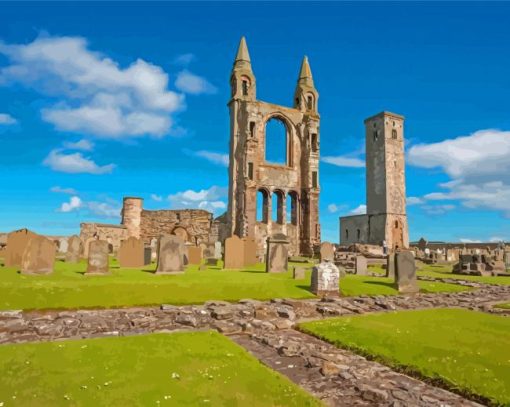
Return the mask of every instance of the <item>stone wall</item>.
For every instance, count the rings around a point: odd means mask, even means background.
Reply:
[[[85,246],[89,244],[91,240],[98,239],[107,241],[109,245],[109,252],[116,252],[120,247],[120,242],[128,238],[128,232],[127,228],[121,225],[93,223],[80,223],[81,230],[80,233],[80,237]],[[87,252],[86,248],[84,252]]]

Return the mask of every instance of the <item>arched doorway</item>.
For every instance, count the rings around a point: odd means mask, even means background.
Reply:
[[[175,235],[182,239],[185,242],[189,242],[189,235],[187,231],[182,227],[177,227],[173,229],[172,234],[173,235]]]

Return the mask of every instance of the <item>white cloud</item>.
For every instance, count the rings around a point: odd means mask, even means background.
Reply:
[[[151,194],[150,197],[153,200],[157,202],[161,202],[163,199],[163,197],[159,195],[155,194]]]
[[[466,238],[461,238],[459,239],[461,243],[482,243],[481,240],[477,240]]]
[[[17,123],[17,121],[15,118],[8,114],[4,113],[0,113],[0,125],[12,125]]]
[[[342,167],[361,168],[365,167],[365,161],[359,158],[342,156],[323,156],[321,161],[337,166]]]
[[[438,184],[442,191],[437,191],[426,194],[423,198],[429,201],[459,201],[465,208],[494,210],[500,212],[506,217],[510,217],[510,132],[497,130],[481,130],[470,135],[442,141],[437,143],[416,145],[410,148],[408,154],[408,162],[412,165],[425,168],[439,168],[452,178],[449,182]]]
[[[365,214],[367,213],[367,209],[366,205],[362,204],[359,205],[359,206],[352,210],[350,212],[351,215],[360,215]]]
[[[171,114],[184,108],[184,96],[168,89],[169,78],[162,68],[139,58],[123,69],[115,60],[89,49],[86,39],[79,37],[39,37],[29,44],[11,45],[0,42],[0,53],[6,55],[11,64],[0,70],[0,84],[8,84],[16,81],[32,87],[44,94],[58,99],[56,104],[42,111],[43,119],[55,125],[59,130],[80,132],[107,138],[120,138],[146,135],[161,136],[167,135],[172,124]]]
[[[67,173],[78,173],[101,174],[111,173],[115,167],[114,163],[102,166],[97,165],[94,161],[89,158],[84,157],[81,153],[77,153],[67,154],[58,149],[53,149],[42,163],[52,169],[52,170]]]
[[[107,202],[103,202],[91,201],[86,203],[86,208],[89,210],[90,214],[100,217],[105,218],[115,218],[119,217],[121,209],[120,207],[114,204]]]
[[[225,199],[227,195],[228,189],[223,187],[213,186],[211,188],[198,191],[188,190],[167,196],[172,207],[176,209],[187,208],[198,208],[208,210],[213,213],[226,208],[226,203],[221,199]]]
[[[78,192],[73,188],[62,188],[59,186],[55,186],[51,188],[50,187],[50,191],[56,193],[62,193],[72,195],[78,195]]]
[[[63,144],[65,148],[74,150],[91,151],[93,150],[94,146],[94,145],[91,141],[84,139],[83,139],[76,142],[64,142]]]
[[[508,241],[508,239],[503,238],[505,237],[500,237],[494,236],[489,239],[489,242],[494,243],[496,243]]]
[[[83,203],[81,199],[77,196],[72,196],[69,202],[65,202],[63,203],[58,211],[61,212],[71,212],[80,209],[83,205]]]
[[[175,86],[181,91],[185,93],[194,94],[202,94],[204,93],[209,94],[216,93],[217,89],[204,78],[194,74],[186,70],[184,70],[178,73],[177,78],[175,82]]]
[[[184,54],[179,55],[174,59],[174,63],[180,65],[186,66],[190,64],[192,61],[196,59],[195,55],[191,53],[186,53]]]
[[[455,205],[447,204],[441,204],[437,205],[422,205],[421,207],[427,214],[432,215],[442,215],[456,208],[456,206]]]
[[[417,197],[407,197],[406,199],[406,203],[408,206],[413,205],[417,205],[422,204],[425,202],[424,199]]]
[[[327,208],[330,213],[334,213],[338,212],[339,209],[337,205],[335,204],[329,204]]]
[[[209,161],[215,164],[222,165],[220,166],[228,167],[229,163],[229,156],[228,154],[224,154],[203,150],[202,150],[195,152],[194,155],[204,158]]]

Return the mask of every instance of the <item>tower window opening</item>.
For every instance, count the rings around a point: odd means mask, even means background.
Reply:
[[[375,130],[373,132],[373,140],[374,142],[378,140],[378,132],[379,131]]]
[[[251,138],[254,138],[255,136],[255,122],[250,122],[249,127],[249,133]]]
[[[347,241],[349,238],[349,233],[348,229],[345,229],[345,237]]]
[[[253,164],[254,163],[250,162],[248,164],[248,178],[251,180],[253,180]]]
[[[247,96],[248,94],[249,84],[247,80],[242,80],[242,92],[243,96]]]
[[[361,233],[360,229],[357,229],[357,241],[360,241]]]
[[[312,110],[313,108],[313,98],[312,96],[308,96],[307,99],[307,106],[308,110]]]
[[[317,175],[318,175],[316,171],[313,171],[312,174],[312,186],[313,188],[317,188],[318,186],[318,179]]]
[[[317,152],[318,150],[318,140],[317,135],[316,133],[312,133],[311,138],[311,148],[312,152]]]
[[[392,139],[397,139],[397,131],[396,129],[392,129]]]

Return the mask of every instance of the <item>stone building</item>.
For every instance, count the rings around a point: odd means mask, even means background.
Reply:
[[[259,257],[263,256],[266,237],[280,233],[285,234],[290,239],[289,254],[312,254],[313,246],[320,243],[319,204],[319,130],[318,97],[307,58],[303,59],[295,91],[292,108],[256,100],[256,81],[244,36],[240,42],[231,74],[231,98],[228,104],[230,111],[230,138],[229,193],[227,219],[229,233],[242,237],[252,237],[256,239]],[[286,142],[285,161],[279,164],[268,162],[266,154],[266,145],[271,141],[266,139],[266,127],[270,121],[276,121],[283,125]],[[273,200],[276,200],[276,214],[272,213]],[[257,201],[260,209],[257,216]]]
[[[389,249],[404,248],[409,247],[408,227],[406,209],[405,169],[404,148],[404,117],[390,112],[382,112],[365,120],[366,144],[366,184],[367,214],[340,218],[340,243],[345,244],[362,243],[380,245],[385,241]]]
[[[142,238],[145,245],[155,247],[156,241],[161,234],[171,234],[179,236],[185,242],[196,245],[204,244],[209,246],[226,234],[224,224],[220,218],[214,220],[211,212],[200,209],[166,210],[143,210],[143,199],[136,197],[124,197],[121,214],[121,225],[94,223],[82,223],[80,237],[85,244],[91,240],[98,239],[108,241],[110,252],[115,252],[119,249],[121,241],[131,237]]]

